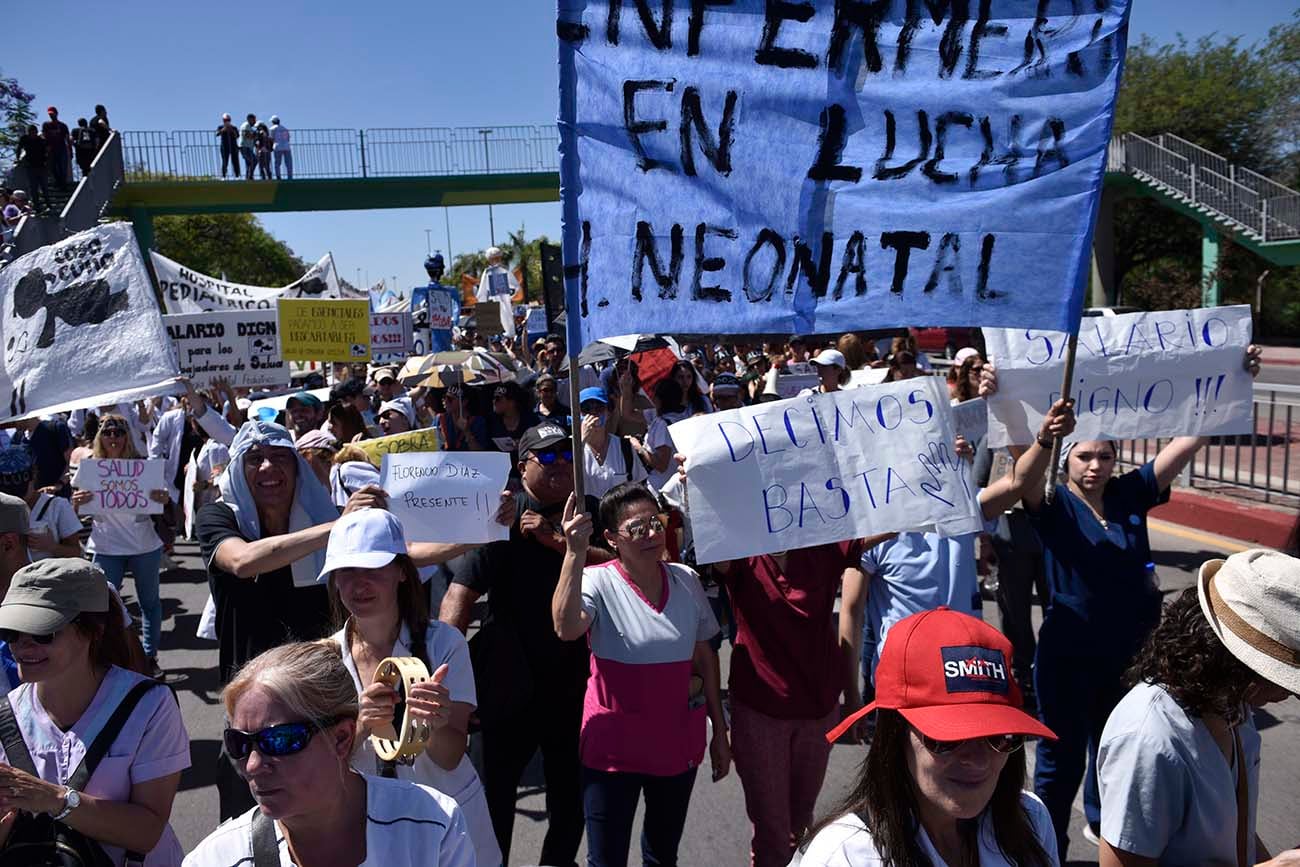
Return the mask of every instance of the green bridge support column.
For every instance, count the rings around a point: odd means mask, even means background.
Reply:
[[[1218,273],[1220,246],[1220,240],[1218,231],[1210,225],[1203,225],[1201,276],[1201,307],[1214,307],[1220,305],[1220,288],[1218,280]]]
[[[151,262],[147,252],[154,247],[155,239],[152,216],[151,212],[133,207],[129,212],[129,217],[133,225],[135,235],[146,263]]]

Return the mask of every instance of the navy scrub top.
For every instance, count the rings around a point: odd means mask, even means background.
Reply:
[[[1169,489],[1158,490],[1153,461],[1108,481],[1103,494],[1103,513],[1108,526],[1104,527],[1086,503],[1061,483],[1050,505],[1044,501],[1031,517],[1044,547],[1045,567],[1052,599],[1045,617],[1077,640],[1081,649],[1124,656],[1135,654],[1146,634],[1160,619],[1161,594],[1147,582],[1147,564],[1152,561],[1146,519],[1148,510],[1169,500]]]

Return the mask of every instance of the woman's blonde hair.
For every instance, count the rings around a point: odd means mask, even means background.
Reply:
[[[244,665],[222,692],[222,700],[228,717],[233,717],[236,704],[254,686],[260,686],[269,692],[299,719],[319,726],[331,720],[356,719],[359,713],[358,694],[353,680],[343,661],[341,648],[334,639],[322,639],[317,641],[288,643],[264,652]]]
[[[342,465],[350,462],[371,463],[370,456],[359,447],[353,444],[348,444],[341,447],[333,456],[333,463],[337,465]]]
[[[97,459],[104,459],[109,457],[104,451],[102,439],[105,426],[121,427],[124,433],[124,444],[123,453],[120,457],[126,459],[138,459],[142,457],[136,449],[130,426],[122,415],[112,413],[100,415],[98,428],[92,446],[93,457]]]

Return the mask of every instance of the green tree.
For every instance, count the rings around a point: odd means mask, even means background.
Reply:
[[[1246,46],[1237,38],[1185,40],[1162,46],[1147,38],[1130,47],[1115,118],[1115,134],[1130,132],[1150,138],[1168,132],[1227,157],[1229,161],[1285,182],[1297,181],[1296,150],[1300,137],[1300,15],[1274,28],[1263,45]],[[1124,303],[1153,307],[1181,306],[1199,303],[1201,283],[1201,227],[1196,221],[1179,216],[1146,197],[1131,197],[1118,202],[1115,209],[1116,277]],[[1225,303],[1252,302],[1259,273],[1270,266],[1226,238],[1216,276]],[[1261,332],[1300,331],[1300,322],[1284,312],[1300,306],[1293,303],[1300,286],[1300,270],[1275,268],[1269,276]]]
[[[34,123],[35,115],[31,108],[35,95],[24,90],[16,79],[0,75],[0,167],[7,167],[13,163],[19,138],[23,135],[28,125]]]
[[[215,214],[203,215],[158,217],[154,224],[156,247],[159,253],[200,273],[216,276],[224,274],[228,280],[252,285],[271,286],[285,285],[301,277],[308,266],[287,245],[270,234],[255,216],[248,214]]]

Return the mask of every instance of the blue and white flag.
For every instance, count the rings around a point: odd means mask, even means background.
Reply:
[[[804,333],[912,325],[1038,327],[1074,332],[1082,307],[1093,229],[1127,39],[1129,0],[788,0],[559,0],[561,170],[570,346],[629,331],[671,333]]]

